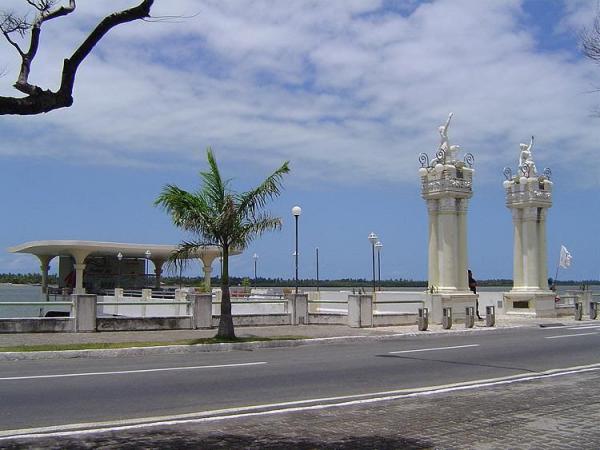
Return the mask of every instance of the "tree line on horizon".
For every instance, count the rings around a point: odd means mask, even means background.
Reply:
[[[372,280],[361,278],[347,278],[319,280],[308,278],[299,280],[299,286],[306,287],[371,287],[373,284]],[[239,277],[231,276],[230,281],[232,286],[271,287],[275,286],[284,287],[295,287],[295,280],[276,277],[258,277],[254,279],[247,277]],[[42,278],[41,273],[0,273],[0,283],[23,284],[41,284]],[[204,277],[180,277],[168,276],[162,278],[164,284],[171,286],[202,286],[204,282]],[[400,278],[383,280],[376,285],[383,287],[427,287],[427,281]],[[512,279],[493,279],[477,280],[478,286],[512,286]],[[556,285],[587,285],[600,284],[600,280],[557,280]],[[58,276],[54,274],[48,274],[48,281],[50,285],[58,283]],[[216,286],[220,284],[220,277],[213,277],[210,282]]]

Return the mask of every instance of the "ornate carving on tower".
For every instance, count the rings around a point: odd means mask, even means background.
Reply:
[[[554,313],[554,295],[549,291],[547,279],[546,224],[547,209],[552,206],[552,190],[551,171],[547,168],[539,175],[534,161],[532,151],[534,140],[533,135],[529,144],[520,143],[519,165],[514,176],[511,168],[504,168],[505,180],[503,184],[506,195],[506,206],[512,211],[514,240],[513,255],[513,288],[505,297],[507,304],[507,310],[517,313],[534,313],[538,316],[552,317]]]

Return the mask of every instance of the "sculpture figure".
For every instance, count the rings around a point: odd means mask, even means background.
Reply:
[[[449,161],[455,161],[457,156],[458,151],[461,147],[458,145],[450,145],[448,135],[448,130],[451,119],[453,115],[452,111],[449,115],[445,125],[441,126],[438,128],[441,138],[440,146],[439,148],[445,152],[446,158]]]
[[[431,167],[434,167],[437,163],[443,164],[447,161],[455,161],[460,145],[450,145],[448,135],[448,130],[451,119],[453,115],[452,111],[449,115],[445,125],[439,126],[438,129],[441,139],[439,147],[439,151],[443,151],[444,156],[442,157],[438,156],[432,160]]]
[[[520,143],[519,169],[528,176],[533,176],[537,175],[537,170],[533,158],[532,153],[532,149],[534,141],[534,136],[532,136],[529,144]]]

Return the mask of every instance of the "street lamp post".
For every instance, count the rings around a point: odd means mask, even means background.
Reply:
[[[375,245],[375,247],[377,250],[377,263],[378,279],[378,283],[380,292],[382,288],[381,283],[381,271],[380,256],[380,252],[383,246],[383,244],[378,240]]]
[[[375,267],[375,245],[378,240],[378,239],[377,235],[373,232],[371,232],[368,237],[368,239],[372,246],[372,275],[373,289],[373,293],[375,293],[376,289]]]
[[[117,287],[120,288],[121,286],[121,273],[122,271],[121,266],[121,262],[123,258],[123,254],[120,252],[119,251],[117,255],[118,263],[118,272]]]
[[[254,280],[256,284],[257,274],[257,261],[259,257],[256,253],[253,254],[254,266]]]
[[[148,277],[149,261],[151,256],[151,252],[150,250],[146,250],[145,254],[146,260],[145,268],[144,285],[143,287],[145,288],[147,286],[148,282]]]
[[[316,251],[316,282],[317,286],[316,287],[318,293],[320,289],[319,284],[319,249],[317,246]]]
[[[298,220],[301,213],[302,212],[301,207],[295,205],[292,209],[292,214],[295,219],[295,294],[298,295],[298,237]]]

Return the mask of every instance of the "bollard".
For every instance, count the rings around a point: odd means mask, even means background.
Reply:
[[[474,325],[474,318],[475,314],[474,311],[474,307],[470,306],[465,308],[465,327],[468,328],[472,328]]]
[[[418,311],[418,330],[421,331],[426,331],[428,328],[428,308],[419,308]]]
[[[494,327],[495,323],[495,306],[486,306],[486,327]]]
[[[575,312],[574,319],[578,321],[581,321],[582,319],[583,306],[581,302],[575,302]]]
[[[590,319],[594,320],[597,318],[598,312],[598,302],[593,302],[593,301],[589,303],[589,309]]]
[[[442,323],[443,329],[450,329],[452,326],[452,308],[450,307],[444,307],[443,310],[443,318]]]

